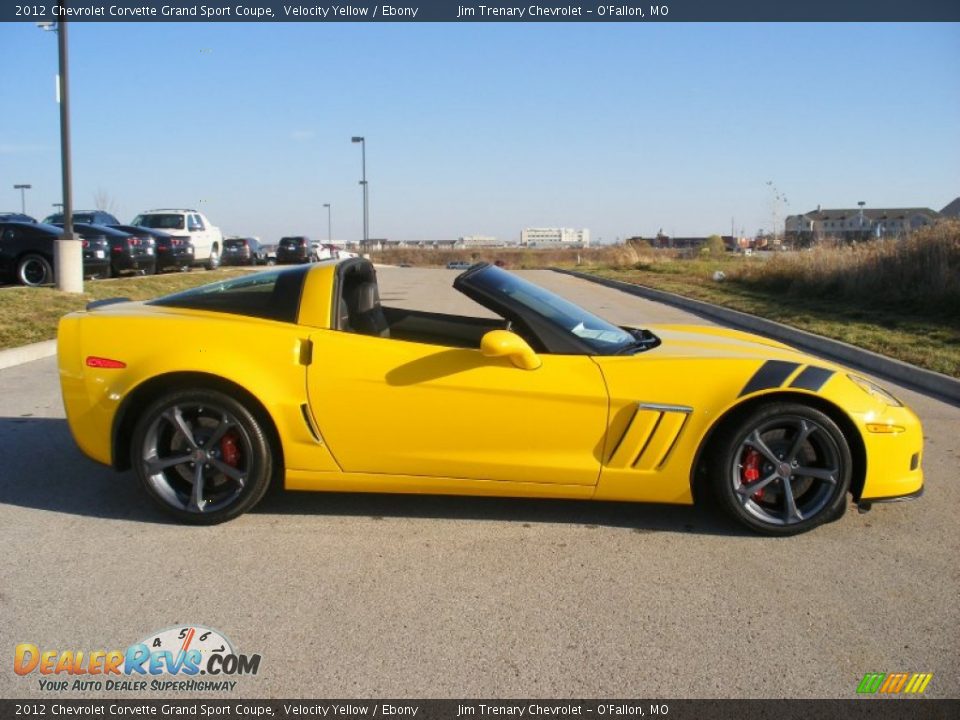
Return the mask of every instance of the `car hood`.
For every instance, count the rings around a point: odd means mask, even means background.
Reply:
[[[774,340],[745,332],[714,326],[676,325],[658,325],[647,328],[661,339],[661,344],[643,355],[654,355],[673,358],[704,358],[781,359],[796,362],[809,362],[813,359],[808,355],[794,348]],[[838,368],[830,363],[817,359],[817,365]]]

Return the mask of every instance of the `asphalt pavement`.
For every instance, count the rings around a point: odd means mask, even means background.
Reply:
[[[429,697],[814,697],[851,698],[866,672],[933,672],[927,697],[960,697],[960,449],[960,408],[892,386],[920,415],[926,430],[926,495],[918,502],[879,506],[866,515],[850,509],[843,519],[799,537],[773,540],[745,533],[708,509],[613,503],[292,493],[270,495],[256,510],[226,525],[200,529],[174,524],[150,505],[131,473],[118,474],[87,459],[75,447],[64,419],[53,357],[0,371],[0,644],[8,659],[0,665],[0,697],[161,697],[160,693],[41,691],[37,672],[21,678],[12,671],[13,649],[20,642],[58,650],[120,650],[160,629],[193,623],[218,629],[243,653],[263,656],[258,675],[240,679],[233,693],[179,693],[176,697],[424,698]],[[704,323],[694,315],[570,277],[538,270],[524,274],[615,322],[639,324],[661,322]],[[383,267],[379,272],[383,302],[445,312],[486,313],[450,288],[454,271]]]

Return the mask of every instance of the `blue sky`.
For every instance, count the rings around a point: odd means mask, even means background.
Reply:
[[[630,235],[730,233],[731,219],[748,234],[771,227],[774,203],[770,180],[787,200],[778,215],[824,206],[928,206],[938,210],[960,192],[960,24],[570,24],[74,23],[70,33],[75,206],[92,208],[96,191],[108,193],[121,221],[154,206],[198,206],[227,233],[256,234],[271,242],[284,234],[326,235],[325,201],[332,204],[334,238],[355,239],[362,235],[359,145],[350,144],[351,135],[366,135],[371,237],[415,239],[451,238],[480,232],[515,241],[524,226],[590,227],[594,240],[613,241]],[[0,210],[19,210],[20,196],[13,183],[31,183],[26,210],[42,218],[60,198],[58,116],[54,96],[56,37],[28,23],[0,23]]]

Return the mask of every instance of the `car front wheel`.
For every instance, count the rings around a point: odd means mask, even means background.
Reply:
[[[34,253],[30,253],[21,258],[17,265],[17,278],[20,283],[27,286],[38,286],[48,284],[52,282],[54,277],[51,263],[44,256]]]
[[[165,511],[190,524],[212,525],[229,520],[251,509],[263,496],[269,486],[274,467],[270,441],[260,420],[242,403],[218,391],[197,389],[174,392],[153,403],[138,420],[133,434],[131,456],[136,474],[150,497]]]
[[[708,460],[712,484],[722,506],[735,519],[752,530],[769,535],[787,536],[805,532],[842,514],[851,480],[852,458],[847,440],[835,422],[823,412],[805,405],[792,403],[772,403],[760,407],[721,431],[714,445],[717,454]]]

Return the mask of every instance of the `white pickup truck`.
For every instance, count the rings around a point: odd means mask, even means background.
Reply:
[[[193,264],[212,270],[219,267],[223,244],[223,237],[220,229],[212,224],[204,214],[194,209],[157,209],[144,212],[134,218],[131,224],[167,232],[176,238],[188,241],[193,250]]]

